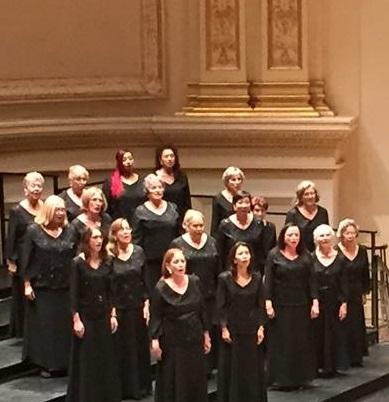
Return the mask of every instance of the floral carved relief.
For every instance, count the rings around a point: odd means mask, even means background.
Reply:
[[[217,70],[221,69],[234,70],[239,69],[240,65],[239,36],[239,0],[206,0],[206,38],[207,60],[207,70]]]
[[[302,21],[301,0],[268,0],[268,65],[269,69],[286,68],[302,68],[302,31],[301,27]]]

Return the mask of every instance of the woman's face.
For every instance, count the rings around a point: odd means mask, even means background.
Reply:
[[[55,207],[53,217],[53,223],[60,226],[63,225],[66,215],[66,209],[64,205],[57,205],[59,206]]]
[[[192,238],[201,238],[201,237],[204,232],[205,227],[204,222],[201,216],[197,216],[193,218],[187,226],[187,231]]]
[[[157,181],[153,181],[149,186],[147,190],[148,192],[148,199],[151,201],[159,201],[163,199],[164,192],[164,188],[161,182]]]
[[[99,214],[102,212],[104,203],[103,199],[101,194],[97,193],[95,193],[91,198],[88,205],[88,212],[95,214]]]
[[[284,241],[285,245],[290,247],[293,248],[297,248],[298,245],[300,240],[300,231],[298,227],[296,226],[290,226],[286,231],[284,237]]]
[[[262,206],[258,204],[255,204],[252,208],[253,213],[256,218],[260,220],[261,220],[265,219],[267,210]]]
[[[176,251],[170,263],[167,263],[167,269],[171,272],[171,276],[176,277],[181,277],[185,275],[186,271],[186,260],[184,255],[182,251]]]
[[[132,240],[132,231],[127,221],[123,221],[121,227],[121,229],[119,229],[116,236],[117,238],[118,243],[123,244],[130,244]]]
[[[160,158],[160,162],[162,167],[167,169],[171,169],[175,166],[176,160],[176,158],[173,150],[168,148],[163,150]]]
[[[70,178],[70,185],[74,193],[80,196],[88,181],[88,179],[86,175],[84,174],[75,174],[71,180]]]
[[[236,265],[243,264],[249,264],[251,260],[251,254],[249,248],[246,246],[241,245],[239,246],[238,246],[235,252],[234,262]]]
[[[135,161],[133,156],[131,152],[125,152],[122,158],[122,163],[123,167],[127,170],[130,170],[133,166]]]
[[[356,229],[353,225],[350,225],[343,231],[341,239],[343,244],[351,244],[355,242],[358,236],[358,233]]]
[[[43,190],[43,185],[41,181],[39,180],[31,180],[33,181],[28,181],[25,186],[24,190],[26,198],[30,200],[31,201],[38,201],[41,197]]]
[[[234,211],[237,213],[244,213],[248,214],[251,210],[251,205],[250,198],[248,197],[244,197],[236,202],[234,205]]]
[[[227,184],[227,188],[231,193],[235,193],[241,189],[241,184],[242,186],[243,181],[242,177],[239,175],[233,175],[228,179]]]
[[[302,196],[302,202],[304,206],[311,206],[316,204],[316,200],[317,196],[315,188],[311,187],[308,187],[304,192]]]
[[[319,247],[331,245],[333,244],[333,236],[331,232],[329,231],[324,231],[318,235],[317,240]]]
[[[90,238],[89,241],[89,247],[92,252],[97,252],[97,253],[101,251],[103,242],[103,238],[102,234],[100,230],[96,228],[94,228],[93,230],[92,228],[92,233]]]

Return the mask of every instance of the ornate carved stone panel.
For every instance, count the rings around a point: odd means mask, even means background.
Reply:
[[[302,10],[301,0],[268,0],[268,69],[298,69],[302,68]]]

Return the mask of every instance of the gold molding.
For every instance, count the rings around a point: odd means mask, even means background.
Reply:
[[[164,40],[163,36],[164,24],[163,18],[164,0],[141,0],[141,38],[142,44],[141,57],[142,73],[140,79],[125,77],[108,77],[94,78],[90,77],[78,78],[27,79],[0,80],[0,104],[74,101],[110,99],[128,99],[157,98],[164,97],[166,92],[163,65],[163,53]]]

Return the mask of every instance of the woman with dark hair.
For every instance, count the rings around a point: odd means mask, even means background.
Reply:
[[[74,165],[69,167],[68,177],[69,183],[69,188],[63,191],[59,196],[64,199],[66,207],[67,213],[67,217],[69,222],[73,221],[82,211],[82,195],[86,185],[89,179],[89,173],[86,168],[81,165]]]
[[[114,356],[114,350],[112,333],[116,331],[118,326],[116,312],[111,301],[110,283],[111,265],[107,257],[105,247],[105,239],[100,229],[96,228],[87,228],[83,235],[81,245],[81,254],[73,259],[70,288],[71,302],[71,309],[73,317],[73,337],[67,397],[67,402],[121,402],[120,384]]]
[[[209,353],[211,346],[207,320],[198,276],[186,274],[186,260],[182,250],[173,248],[166,251],[162,264],[162,277],[156,286],[151,301],[150,333],[152,340],[151,349],[153,354],[159,361],[157,366],[155,396],[155,402],[207,402],[207,385],[205,363],[205,353]]]
[[[127,150],[118,150],[115,156],[116,162],[116,168],[108,179],[105,180],[102,188],[108,204],[107,211],[110,216],[114,219],[121,218],[125,218],[131,224],[133,216],[136,207],[142,204],[145,198],[143,190],[142,181],[139,176],[134,170],[135,161],[132,152]]]
[[[230,216],[234,212],[233,207],[233,197],[237,191],[241,190],[241,187],[245,178],[243,171],[237,167],[231,166],[225,169],[222,175],[222,179],[224,187],[222,191],[213,198],[212,208],[212,212],[211,235],[216,236],[219,225],[222,220]]]
[[[292,209],[288,211],[286,218],[285,223],[293,223],[300,227],[301,235],[301,239],[308,251],[313,252],[315,248],[313,237],[313,230],[321,224],[329,224],[328,213],[325,208],[317,204],[320,198],[314,182],[308,180],[304,180],[297,185],[296,192],[296,196],[295,205]]]
[[[116,355],[119,365],[119,375],[121,379],[122,399],[140,399],[151,393],[151,376],[149,343],[146,324],[149,318],[149,301],[144,280],[146,259],[143,249],[139,246],[132,243],[132,230],[126,219],[119,218],[112,222],[107,250],[112,257],[112,272],[111,276],[112,292],[112,297],[116,310],[119,328],[115,337]]]
[[[147,290],[151,296],[153,290],[161,275],[161,264],[164,253],[168,248],[172,240],[178,236],[179,232],[179,217],[175,204],[164,200],[164,185],[158,176],[149,173],[144,180],[144,187],[147,198],[146,202],[136,208],[133,220],[133,239],[134,243],[142,247],[146,256],[146,270],[145,279]]]
[[[23,337],[24,327],[25,304],[23,275],[21,271],[22,248],[28,225],[32,223],[41,210],[43,203],[41,198],[44,182],[43,176],[37,172],[28,172],[23,179],[23,186],[25,198],[10,210],[6,243],[6,259],[8,272],[12,277],[12,294],[10,324],[10,336],[19,338]]]
[[[269,383],[274,384],[283,389],[291,389],[303,386],[315,378],[315,363],[311,323],[311,319],[318,317],[319,313],[318,293],[315,275],[313,270],[312,257],[306,250],[301,240],[299,227],[292,223],[288,223],[281,229],[278,240],[278,246],[270,251],[266,262],[264,282],[266,303],[266,312],[270,320],[269,325],[268,344],[268,365]]]
[[[246,242],[253,251],[252,264],[254,271],[258,271],[263,272],[264,256],[264,227],[263,223],[257,220],[251,211],[251,194],[245,191],[239,189],[233,197],[233,208],[235,213],[222,221],[219,226],[216,237],[218,251],[222,262],[222,268],[226,271],[229,267],[229,262],[228,257],[230,249],[236,242],[241,241]]]
[[[192,207],[189,185],[187,177],[183,170],[181,168],[177,148],[172,145],[165,145],[160,147],[156,150],[155,163],[155,173],[163,183],[165,188],[164,196],[167,202],[168,201],[176,204],[181,224],[186,211]]]
[[[264,356],[262,344],[264,337],[264,329],[265,319],[263,290],[260,272],[253,272],[251,268],[251,259],[252,253],[248,244],[238,241],[230,250],[230,259],[231,269],[219,275],[217,295],[217,306],[222,338],[219,354],[218,383],[217,398],[218,402],[267,402],[267,395],[264,371]]]
[[[55,195],[51,195],[45,201],[40,212],[35,219],[35,223],[30,225],[27,230],[21,253],[22,259],[21,267],[24,278],[24,293],[27,299],[26,320],[23,353],[24,357],[30,360],[42,369],[41,374],[44,378],[51,377],[52,373],[64,374],[68,366],[68,360],[70,345],[70,333],[69,283],[71,262],[74,255],[74,243],[67,222],[65,205],[63,199]]]

